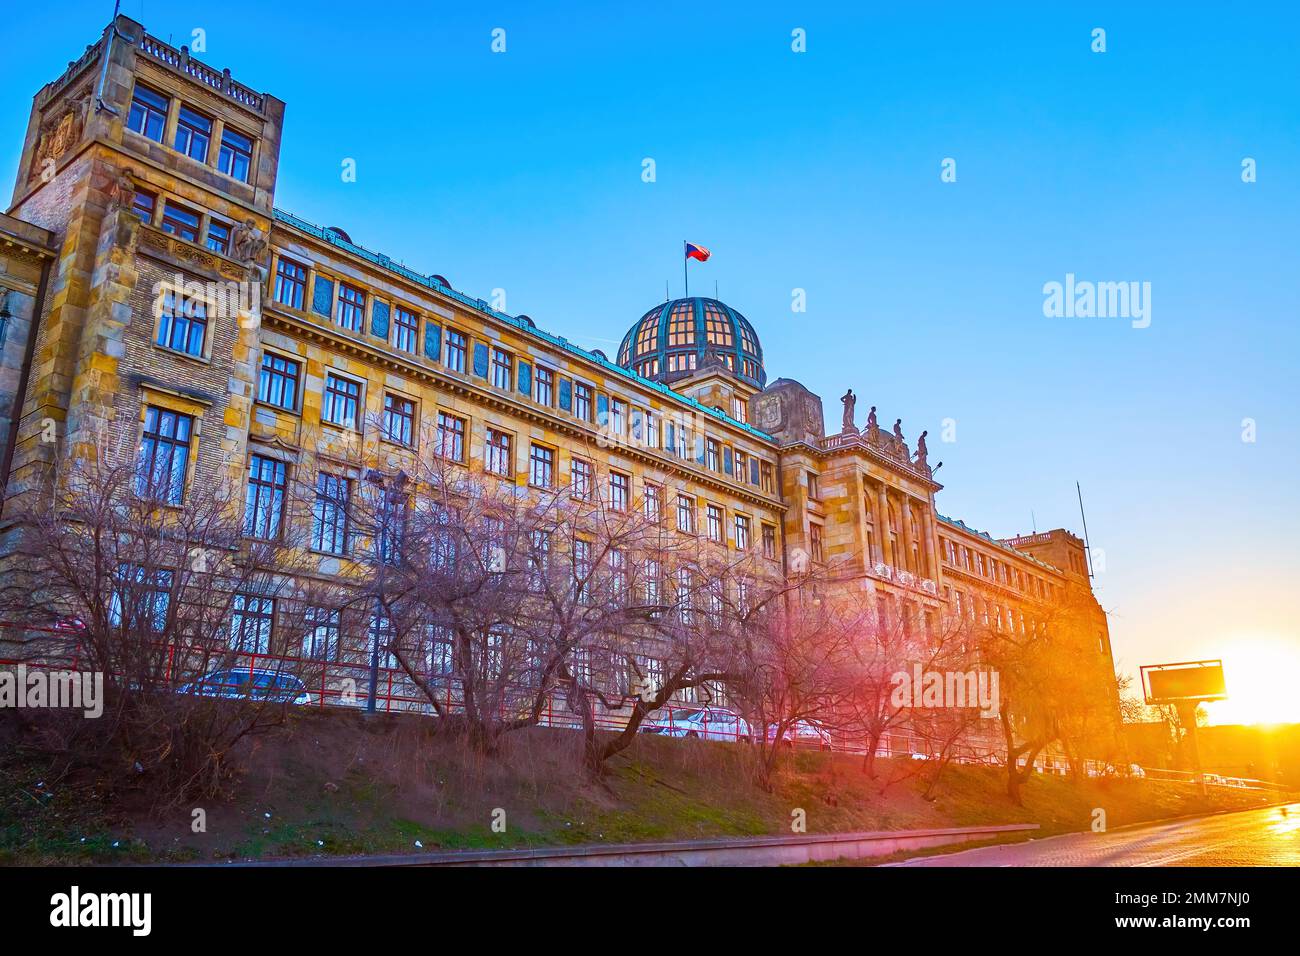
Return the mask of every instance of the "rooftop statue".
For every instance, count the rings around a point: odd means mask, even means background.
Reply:
[[[856,397],[850,387],[841,400],[844,405],[842,427],[842,431],[847,433],[855,430],[854,417],[856,402]]]

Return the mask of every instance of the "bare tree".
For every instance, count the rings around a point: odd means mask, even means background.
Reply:
[[[851,646],[855,676],[853,691],[846,703],[847,721],[855,736],[865,739],[864,772],[877,780],[876,758],[881,741],[890,734],[905,734],[922,745],[925,762],[909,760],[893,766],[881,780],[881,792],[904,779],[923,775],[927,780],[927,796],[932,794],[951,759],[980,727],[979,687],[996,688],[993,675],[979,661],[977,636],[968,619],[958,614],[920,614],[892,607],[880,598]],[[913,686],[919,679],[942,679],[945,690],[950,686],[960,692],[961,700],[926,700],[922,690]]]
[[[581,482],[562,484],[551,474],[543,487],[521,488],[511,476],[501,478],[435,457],[430,463],[411,462],[411,473],[382,474],[373,471],[354,505],[365,572],[358,584],[357,601],[370,603],[383,622],[384,649],[447,728],[463,734],[485,752],[495,752],[503,734],[550,719],[571,720],[586,730],[589,750],[595,739],[596,674],[611,676],[611,638],[628,645],[651,630],[649,609],[635,599],[649,554],[664,562],[672,540],[658,522],[648,520],[627,496],[598,488],[595,470]],[[565,713],[556,716],[553,706],[562,697]]]
[[[618,728],[603,744],[587,747],[588,770],[599,776],[608,760],[627,749],[648,720],[687,691],[707,702],[724,701],[741,682],[737,669],[744,661],[735,652],[791,587],[768,562],[749,552],[733,555],[697,547],[676,549],[670,554],[659,552],[642,562],[641,597],[649,627],[642,630],[632,644],[619,635],[609,635],[608,654],[623,661],[635,693],[626,696],[620,708],[601,695]]]
[[[192,488],[180,499],[177,472],[143,468],[130,455],[103,455],[67,466],[21,500],[5,561],[0,605],[30,666],[66,666],[103,676],[106,697],[103,717],[61,725],[60,750],[67,766],[92,760],[128,777],[146,780],[160,801],[216,792],[230,776],[230,752],[241,739],[283,722],[285,701],[298,697],[302,686],[294,680],[279,681],[285,644],[303,633],[310,609],[323,599],[320,585],[299,576],[289,497],[279,502],[274,533],[263,539],[252,536],[246,501],[228,486]]]
[[[777,759],[784,745],[802,721],[831,726],[843,717],[845,705],[852,695],[855,677],[853,644],[869,616],[858,595],[846,595],[840,587],[817,576],[800,577],[747,621],[734,649],[731,667],[734,693],[753,726],[757,755],[758,782],[770,790]]]
[[[1084,747],[1093,747],[1102,728],[1112,728],[1119,708],[1111,675],[1099,666],[1102,660],[1087,624],[1086,608],[1069,597],[1058,604],[1038,607],[1039,617],[1033,626],[986,630],[980,656],[999,671],[1001,683],[1000,721],[1005,747],[1008,797],[1019,805],[1021,785],[1031,777],[1036,757],[1053,742],[1067,739],[1071,760],[1080,766]]]

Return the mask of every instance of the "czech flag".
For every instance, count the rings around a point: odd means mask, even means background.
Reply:
[[[710,256],[710,252],[705,248],[692,243],[685,242],[685,254],[686,258],[695,259],[699,261],[707,261]]]

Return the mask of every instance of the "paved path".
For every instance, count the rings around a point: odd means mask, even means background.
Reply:
[[[958,867],[1054,866],[1059,867],[1152,866],[1300,866],[1300,803],[1279,807],[1272,807],[1120,829],[1106,833],[1080,833],[1047,838],[1011,845],[979,848],[948,854],[914,859],[891,865]]]

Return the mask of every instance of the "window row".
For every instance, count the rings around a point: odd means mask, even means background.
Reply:
[[[206,210],[201,210],[171,197],[160,198],[158,194],[142,187],[137,187],[133,196],[132,211],[143,222],[186,241],[204,246],[209,250],[225,255],[231,255],[231,243],[234,224]]]
[[[577,420],[596,426],[611,440],[662,451],[739,482],[757,487],[767,494],[776,494],[774,465],[718,440],[699,435],[683,422],[598,390],[595,386],[520,356],[494,342],[472,339],[468,334],[421,315],[412,308],[373,296],[357,284],[317,274],[308,295],[309,266],[282,255],[277,257],[272,295],[275,302],[294,309],[315,311],[349,332],[360,334],[369,326],[369,333],[388,342],[395,349],[415,355],[419,349],[420,327],[423,320],[423,356],[455,373],[471,375],[504,392],[525,397],[546,408],[565,412]],[[732,414],[743,420],[738,399]]]
[[[163,143],[170,137],[172,148],[202,164],[214,167],[220,172],[242,182],[249,182],[252,167],[255,141],[252,137],[226,124],[224,120],[210,116],[190,105],[141,83],[136,83],[126,121],[127,128],[156,142]]]
[[[950,538],[942,537],[941,542],[945,563],[953,567],[964,569],[968,572],[1044,600],[1053,597],[1053,584],[1043,578],[1023,570],[1006,561],[1000,560],[977,549],[958,544]]]

